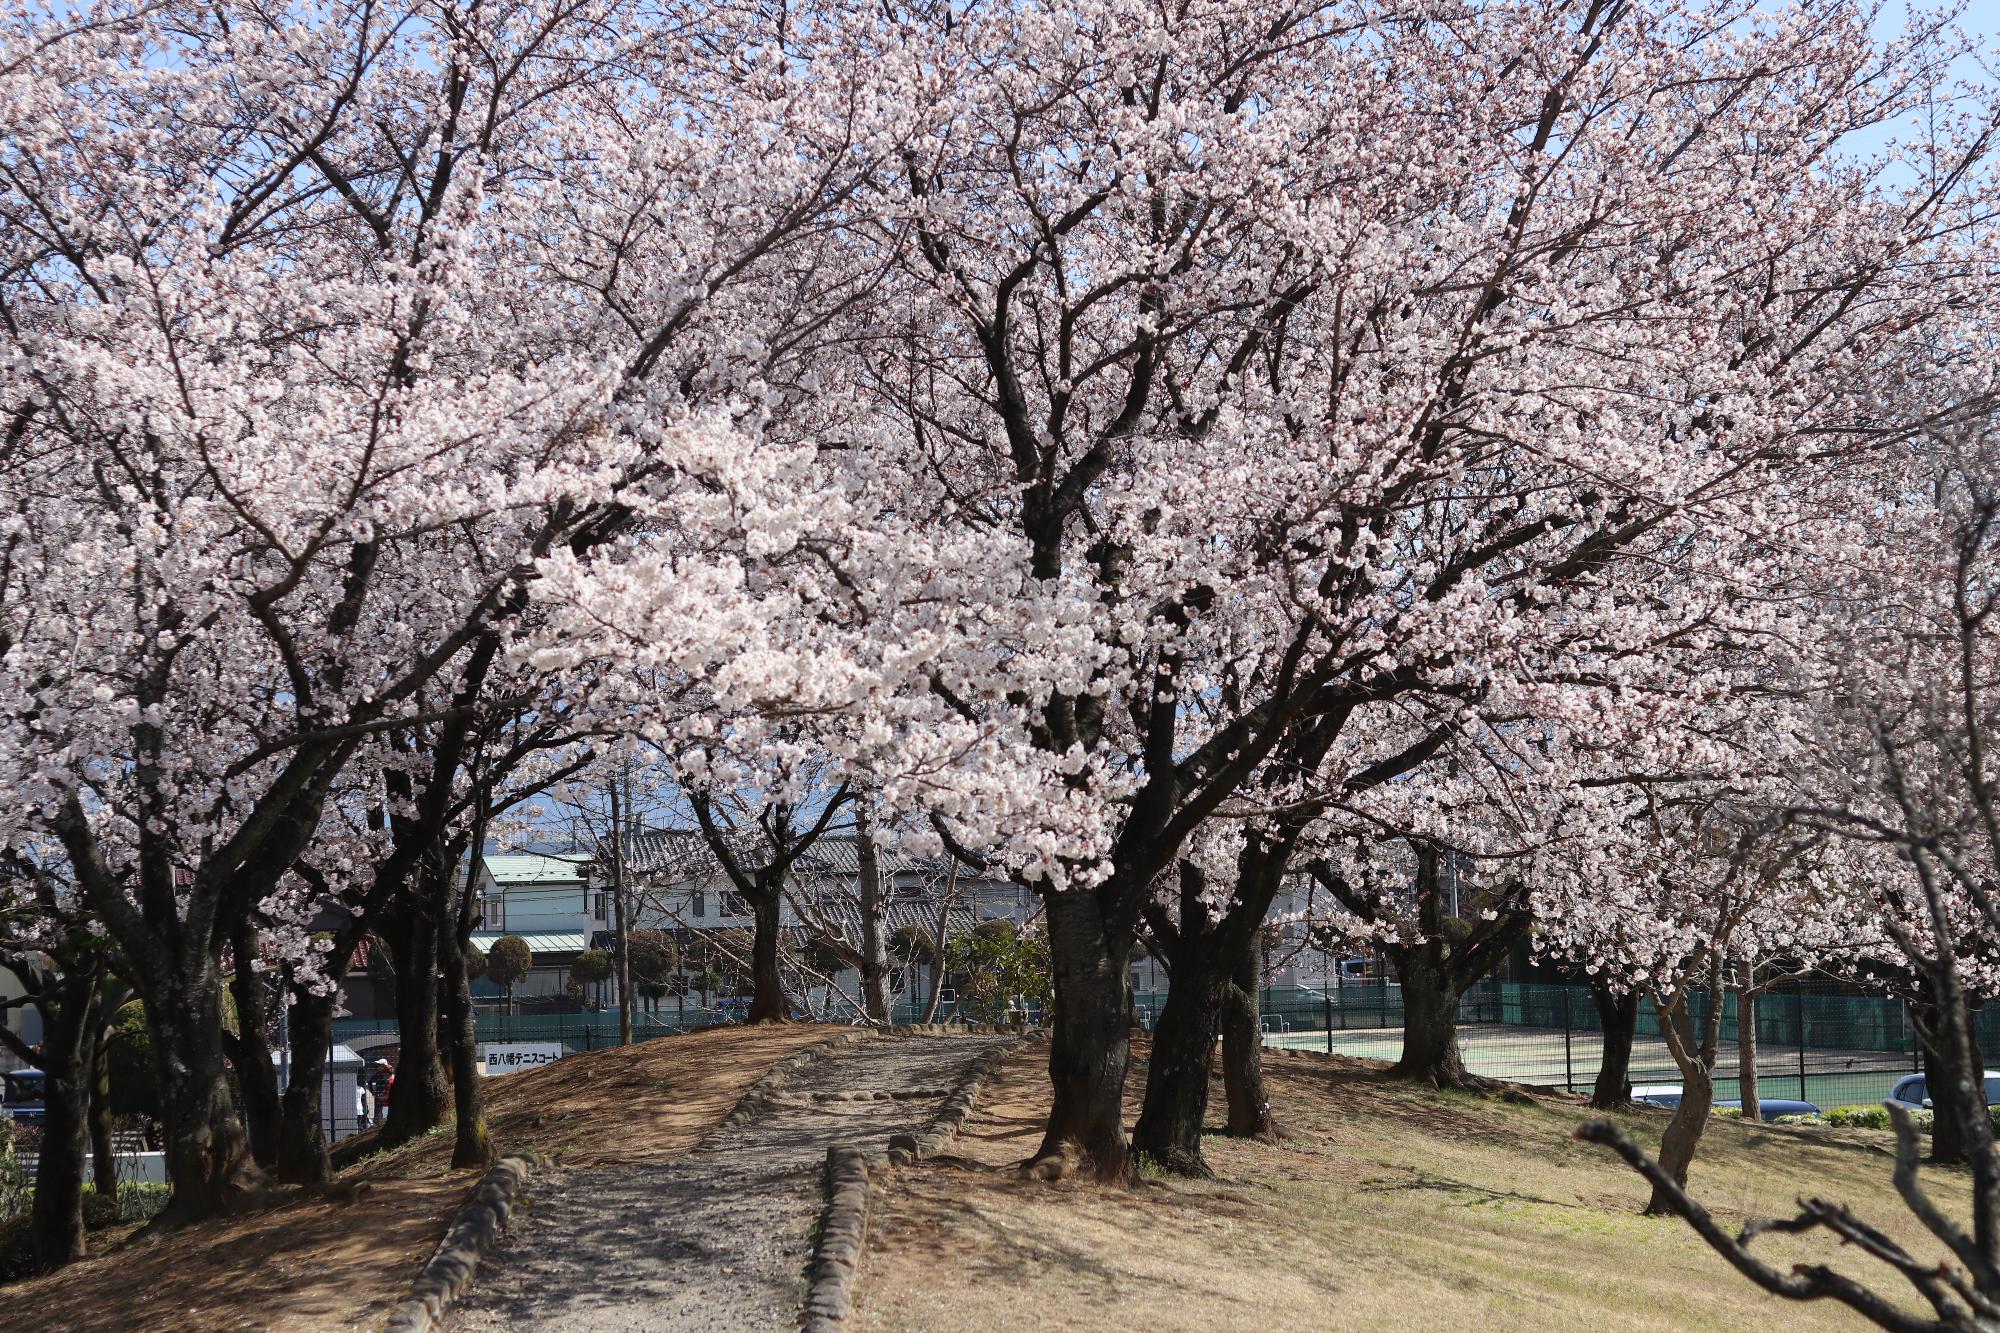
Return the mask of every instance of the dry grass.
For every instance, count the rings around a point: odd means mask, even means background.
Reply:
[[[262,1213],[127,1241],[55,1275],[0,1288],[0,1329],[101,1333],[262,1330],[272,1333],[319,1333],[376,1327],[428,1257],[478,1173],[450,1170],[451,1132],[449,1125],[417,1142],[361,1161],[342,1178],[369,1186],[352,1204],[310,1198]],[[830,1029],[801,1024],[772,1028],[725,1028],[579,1055],[488,1083],[489,1122],[498,1151],[542,1150],[573,1166],[659,1160],[686,1151],[723,1118],[753,1080],[782,1056],[829,1035]]]
[[[598,1166],[663,1160],[686,1151],[727,1114],[751,1083],[781,1057],[827,1037],[835,1028],[804,1023],[755,1028],[723,1027],[567,1057],[553,1063],[486,1082],[489,1135],[502,1152],[538,1150],[570,1166]],[[423,1138],[362,1160],[351,1174],[370,1179],[436,1176],[448,1172],[454,1132],[449,1122]]]
[[[1313,1056],[1271,1059],[1272,1097],[1290,1137],[1277,1146],[1208,1139],[1213,1182],[1148,1180],[1132,1190],[1023,1182],[1008,1169],[1035,1148],[1047,1093],[1041,1053],[1024,1052],[1006,1065],[956,1148],[961,1161],[909,1168],[895,1175],[877,1209],[859,1297],[862,1330],[1072,1329],[1727,1330],[1866,1327],[1834,1307],[1800,1307],[1757,1292],[1675,1220],[1640,1218],[1645,1185],[1607,1153],[1570,1137],[1587,1112],[1578,1098],[1544,1097],[1532,1106],[1380,1083],[1377,1066]],[[1797,1195],[1815,1192],[1848,1201],[1913,1247],[1922,1241],[1892,1192],[1887,1135],[1715,1122],[1691,1178],[1697,1195],[1727,1222],[1786,1210]],[[1854,1273],[1887,1279],[1886,1272],[1824,1240],[1768,1237],[1758,1247],[1773,1261],[1824,1259]],[[1963,1176],[1934,1171],[1927,1181],[1941,1203],[1963,1206]],[[1635,1136],[1655,1144],[1667,1114],[1640,1112],[1626,1118]]]

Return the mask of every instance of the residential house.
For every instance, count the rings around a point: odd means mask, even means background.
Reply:
[[[481,955],[502,935],[520,935],[531,952],[534,964],[528,976],[511,987],[515,1003],[540,1008],[560,996],[565,1001],[569,966],[607,924],[604,892],[593,887],[589,857],[578,852],[556,853],[495,853],[482,857],[476,883],[478,924],[469,943]],[[503,999],[501,987],[482,977],[473,984],[475,1005],[499,1004]]]

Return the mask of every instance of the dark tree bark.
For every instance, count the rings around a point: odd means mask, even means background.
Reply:
[[[36,1261],[44,1272],[83,1258],[86,1248],[81,1196],[87,1160],[89,1107],[96,1062],[94,983],[81,986],[65,981],[63,1003],[43,1007],[44,1032],[39,1066],[45,1071],[45,1116],[30,1222]]]
[[[1456,1031],[1458,1003],[1465,990],[1489,974],[1527,930],[1531,919],[1524,907],[1500,903],[1489,906],[1492,915],[1472,923],[1455,942],[1450,938],[1443,894],[1441,849],[1431,844],[1414,844],[1418,868],[1413,885],[1414,923],[1421,943],[1383,945],[1401,983],[1404,1012],[1404,1040],[1401,1058],[1388,1071],[1389,1076],[1416,1080],[1434,1087],[1473,1090],[1490,1089],[1493,1081],[1474,1075],[1465,1067]],[[1387,914],[1387,905],[1376,896],[1354,888],[1321,864],[1311,868],[1315,879],[1364,921],[1377,921]]]
[[[92,1022],[93,1056],[90,1075],[88,1130],[91,1147],[93,1184],[100,1194],[116,1197],[117,1169],[114,1135],[114,1118],[110,1097],[109,1033],[123,989],[107,978],[99,987],[95,999],[95,1012]]]
[[[1171,932],[1165,946],[1171,985],[1152,1032],[1144,1103],[1133,1134],[1132,1152],[1177,1174],[1199,1176],[1211,1174],[1202,1154],[1202,1139],[1215,1048],[1229,982],[1228,963],[1211,932],[1189,928],[1202,919],[1200,904],[1207,878],[1187,862],[1180,869],[1182,908],[1179,928],[1163,920],[1155,922],[1155,937],[1163,930]]]
[[[232,933],[232,990],[237,1016],[237,1031],[225,1044],[236,1071],[253,1160],[266,1169],[276,1165],[281,1107],[277,1073],[267,1035],[270,991],[264,977],[255,970],[258,928],[247,919]]]
[[[218,961],[210,954],[185,959],[174,989],[180,1002],[162,1005],[149,996],[144,1010],[162,1105],[166,1164],[174,1193],[158,1220],[167,1227],[232,1211],[248,1199],[262,1196],[267,1182],[253,1161],[234,1081],[229,1075],[222,1042],[224,988]]]
[[[1155,902],[1144,911],[1152,936],[1167,951],[1171,985],[1155,1034],[1155,1063],[1151,1064],[1141,1122],[1150,1134],[1143,1151],[1169,1169],[1195,1175],[1207,1172],[1200,1155],[1200,1135],[1209,1093],[1209,1062],[1218,1030],[1224,1038],[1224,1078],[1231,1134],[1276,1137],[1261,1070],[1261,1036],[1256,997],[1263,926],[1299,837],[1311,815],[1300,809],[1244,844],[1237,858],[1235,891],[1230,906],[1218,917],[1207,905],[1204,879],[1184,864],[1176,913]],[[1160,1029],[1166,1029],[1170,1042],[1206,1042],[1199,1067],[1184,1055],[1159,1063]],[[1307,750],[1298,757],[1316,763],[1318,750]]]
[[[1970,1171],[1973,1185],[1974,1241],[1983,1255],[2000,1253],[2000,1159],[1983,1085],[1983,1060],[1977,1039],[1973,1004],[1951,959],[1946,956],[1931,961],[1927,968],[1937,1025],[1936,1044],[1941,1054],[1942,1082],[1927,1081],[1934,1109],[1933,1135],[1948,1115],[1957,1121],[1963,1158]],[[1945,920],[1934,896],[1930,895],[1935,937],[1943,941],[1950,938]]]
[[[391,913],[386,923],[394,937],[392,952],[396,975],[396,1003],[399,1044],[394,1090],[388,1115],[378,1139],[379,1147],[391,1147],[410,1141],[442,1123],[448,1111],[448,1093],[439,1050],[438,936],[430,912],[421,908],[400,907]]]
[[[278,1179],[285,1184],[325,1183],[333,1178],[324,1129],[322,1101],[336,996],[299,995],[289,1011],[288,1024],[291,1046],[287,1086],[282,1097],[278,1142]]]
[[[1053,974],[1055,1010],[1049,1061],[1053,1095],[1049,1119],[1033,1165],[1038,1175],[1057,1176],[1084,1169],[1105,1180],[1124,1180],[1132,1174],[1123,1118],[1122,1096],[1129,1060],[1130,979],[1129,975],[1130,929],[1106,921],[1100,903],[1111,896],[1101,889],[1057,892],[1045,896]]]
[[[0,1046],[44,1073],[44,1121],[29,1222],[33,1259],[38,1270],[47,1271],[81,1259],[86,1251],[82,1196],[89,1143],[89,1124],[101,1042],[99,998],[102,962],[88,932],[78,928],[53,951],[54,967],[43,967],[30,960],[15,969],[25,993],[12,1003],[30,1003],[39,1011],[43,1028],[42,1044],[34,1049],[0,1022]]]
[[[1183,956],[1172,970],[1172,985],[1152,1031],[1145,1102],[1133,1132],[1132,1152],[1177,1174],[1203,1176],[1211,1174],[1200,1150],[1207,1107],[1207,1088],[1211,1077],[1227,982],[1208,957],[1197,963]]]
[[[747,1017],[749,1023],[778,1023],[787,1021],[789,1016],[780,963],[779,936],[781,913],[781,895],[773,886],[770,891],[757,893],[750,901],[754,922],[752,949],[752,998]]]
[[[449,1039],[455,1125],[453,1167],[483,1167],[491,1162],[491,1148],[477,1062],[476,1028],[465,958],[466,943],[454,939],[443,950],[444,989]]]
[[[1945,1040],[1943,1018],[1934,1001],[1911,1001],[1910,1010],[1917,1035],[1933,1112],[1931,1160],[1937,1164],[1966,1165],[1975,1136],[1951,1090],[1958,1085],[1959,1061],[1953,1058],[1954,1047],[1961,1047],[1971,1059],[1968,1082],[1981,1092],[1976,1101],[1984,1103],[1984,1065],[1975,1039],[1960,1043]],[[1968,1035],[1976,1035],[1976,1013],[1969,1005],[1961,1021]]]
[[[1274,1141],[1282,1136],[1273,1115],[1261,1063],[1262,1040],[1256,936],[1252,934],[1235,946],[1223,1011],[1222,1030],[1223,1071],[1227,1111],[1226,1132],[1232,1136]]]
[[[488,794],[475,783],[476,800],[474,817],[467,844],[441,843],[430,860],[430,900],[437,929],[442,970],[442,993],[452,1086],[455,1129],[453,1167],[483,1167],[491,1163],[492,1153],[477,1058],[476,1026],[467,960],[488,825]],[[471,852],[462,884],[453,875],[460,850],[469,845]],[[614,852],[618,886],[622,894],[624,845],[621,837]],[[622,1006],[623,1022],[629,1023],[629,1006]]]
[[[630,924],[628,917],[628,887],[626,877],[626,815],[624,783],[626,773],[621,769],[610,782],[611,843],[610,857],[613,933],[613,966],[619,1005],[619,1045],[631,1045],[634,1039],[633,1026],[634,994],[629,954]]]
[[[1738,1043],[1739,1091],[1742,1118],[1753,1122],[1762,1121],[1760,1088],[1757,1066],[1758,1051],[1757,1022],[1758,1001],[1761,991],[1754,983],[1754,969],[1746,962],[1745,971],[1738,984]]]
[[[1471,1076],[1464,1063],[1457,1032],[1460,993],[1446,959],[1442,940],[1431,940],[1413,947],[1390,946],[1387,951],[1395,964],[1401,984],[1404,1012],[1402,1057],[1388,1070],[1390,1076],[1414,1079],[1439,1088],[1470,1089],[1484,1087],[1487,1081]]]
[[[786,879],[792,864],[827,832],[836,814],[850,799],[845,783],[825,802],[810,826],[800,831],[794,827],[795,808],[782,802],[768,806],[757,815],[757,856],[751,856],[719,819],[707,793],[690,792],[690,802],[709,849],[734,889],[750,904],[753,920],[751,971],[753,991],[748,1023],[785,1022],[790,1014],[781,971],[779,931]]]
[[[871,1022],[887,1026],[891,1020],[890,969],[882,919],[884,906],[879,860],[873,841],[871,822],[864,804],[857,804],[855,823],[859,909],[861,932],[859,970],[863,1010]]]
[[[1613,1109],[1628,1105],[1631,1097],[1630,1066],[1641,996],[1637,989],[1617,993],[1600,980],[1590,984],[1591,997],[1599,1018],[1602,1035],[1602,1052],[1600,1065],[1589,1105],[1599,1109]]]

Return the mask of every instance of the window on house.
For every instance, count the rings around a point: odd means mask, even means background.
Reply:
[[[721,910],[723,915],[747,915],[750,911],[748,903],[742,894],[732,891],[725,891],[722,896],[722,903]]]
[[[691,912],[694,918],[700,919],[706,915],[705,891],[696,890],[691,893]]]
[[[594,912],[594,920],[606,920],[607,902],[607,894],[598,891],[595,895]]]

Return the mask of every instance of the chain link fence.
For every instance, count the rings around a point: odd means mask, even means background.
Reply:
[[[1920,1068],[1919,1047],[1903,1001],[1810,982],[1769,990],[1757,1000],[1755,1063],[1761,1097],[1807,1100],[1822,1107],[1879,1102],[1901,1078]],[[1589,1091],[1602,1059],[1603,1029],[1587,986],[1489,981],[1478,983],[1460,1000],[1459,1035],[1466,1066],[1475,1074],[1534,1086]],[[1402,1054],[1402,991],[1397,983],[1375,980],[1353,985],[1268,990],[1261,993],[1265,1045],[1392,1062]],[[1630,1068],[1633,1086],[1678,1085],[1682,1077],[1659,1033],[1658,1019],[1650,1003],[1641,1003]],[[1719,1101],[1739,1098],[1743,1068],[1736,995],[1725,997],[1715,1083]],[[1990,1066],[2000,1054],[2000,1012],[1980,1013],[1981,1042]],[[1149,1028],[1166,998],[1163,993],[1138,996],[1138,1017]],[[1706,998],[1697,993],[1693,1007],[1698,1029]]]

